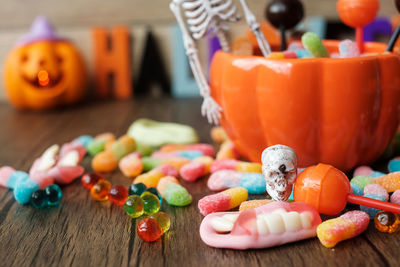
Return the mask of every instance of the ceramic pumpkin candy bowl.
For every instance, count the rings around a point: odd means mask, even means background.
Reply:
[[[45,18],[39,16],[33,24],[30,33],[19,40],[15,48],[11,51],[6,60],[4,67],[4,80],[6,92],[9,100],[15,107],[22,109],[31,109],[40,110],[52,108],[56,106],[71,104],[80,100],[84,96],[87,82],[85,66],[81,56],[73,44],[56,36]]]
[[[365,43],[364,48],[365,53],[378,53],[374,55],[352,58],[269,59],[255,56],[240,56],[218,51],[213,59],[210,72],[210,84],[213,97],[223,109],[221,123],[241,153],[253,161],[260,161],[261,153],[265,147],[277,144],[283,144],[294,148],[299,156],[299,166],[304,167],[321,162],[331,164],[344,171],[349,170],[357,165],[370,163],[378,158],[390,142],[399,123],[400,115],[400,55],[393,53],[384,53],[385,44],[375,43]],[[339,41],[325,41],[324,44],[330,53],[338,52]]]

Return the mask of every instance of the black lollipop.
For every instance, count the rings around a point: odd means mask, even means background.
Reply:
[[[400,32],[400,23],[396,28],[390,39],[390,40],[386,49],[386,51],[390,51],[389,52],[393,51],[394,46],[399,36]],[[395,0],[395,4],[398,11],[400,12],[400,0]]]

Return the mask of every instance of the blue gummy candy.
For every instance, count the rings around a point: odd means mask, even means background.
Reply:
[[[388,166],[389,173],[390,172],[395,172],[400,171],[400,159],[395,159],[397,158],[390,160]]]
[[[243,173],[243,175],[238,185],[238,186],[243,187],[247,190],[249,194],[262,194],[266,192],[266,184],[263,175],[258,173]]]
[[[385,175],[387,174],[378,171],[374,171],[369,175],[374,178],[380,177]]]
[[[298,58],[308,58],[312,57],[311,53],[307,50],[303,49],[298,49],[294,51],[296,54]]]
[[[7,184],[7,187],[11,189],[13,189],[19,184],[29,179],[29,174],[25,172],[21,171],[16,171],[12,173]]]
[[[35,190],[39,189],[39,185],[34,181],[29,179],[25,181],[16,185],[13,192],[14,192],[14,197],[16,200],[18,202],[22,204],[26,204],[30,202],[30,197],[31,199],[32,194]]]
[[[201,152],[196,150],[187,150],[183,151],[179,151],[178,153],[178,156],[190,159],[191,160],[192,160],[199,157],[203,156],[205,155]]]
[[[360,209],[368,214],[370,218],[370,220],[372,220],[374,219],[376,214],[381,210],[369,207],[363,206],[360,205]],[[367,194],[363,196],[365,197],[378,200],[385,201],[385,197],[383,196],[378,195],[374,194]]]
[[[351,187],[353,191],[353,194],[361,196],[363,195],[363,189],[359,186],[353,183],[350,183]]]
[[[93,139],[93,137],[88,135],[83,135],[78,137],[74,140],[80,143],[87,149],[89,144]]]

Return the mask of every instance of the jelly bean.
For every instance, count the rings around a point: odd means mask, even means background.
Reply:
[[[151,214],[158,212],[160,208],[160,204],[159,200],[157,196],[149,192],[146,191],[140,196],[143,201],[143,204],[144,214],[148,215]]]
[[[181,186],[176,178],[171,176],[166,176],[161,179],[157,187],[158,190],[169,205],[176,206],[185,206],[189,205],[192,201],[192,197],[186,189],[182,186]]]
[[[89,190],[97,183],[101,180],[104,180],[104,176],[102,174],[98,173],[87,173],[82,176],[81,181],[82,186],[87,190]]]
[[[139,237],[143,240],[147,242],[152,242],[158,240],[162,235],[163,234],[161,229],[159,225],[155,219],[149,218],[145,218],[140,221],[137,226],[137,232]]]
[[[224,190],[228,188],[237,187],[237,186],[245,188],[249,194],[262,194],[266,192],[266,183],[263,175],[259,173],[246,173],[230,170],[222,170],[214,173],[209,177],[207,184],[208,188],[214,191],[219,191]]]
[[[125,176],[130,177],[135,177],[139,175],[143,170],[143,165],[142,161],[140,157],[140,153],[137,152],[133,152],[123,157],[119,163],[119,167],[121,171]]]
[[[203,156],[195,159],[191,162],[183,166],[180,170],[180,174],[181,176],[184,180],[192,182],[205,175],[209,174],[211,165],[212,165],[213,161],[214,161],[212,157],[207,156]]]
[[[160,179],[165,176],[172,176],[177,177],[178,173],[176,169],[170,165],[161,165],[156,168],[146,173],[137,176],[133,183],[142,183],[146,185],[148,187],[156,187]]]
[[[398,231],[400,222],[398,215],[391,212],[382,211],[377,213],[374,219],[374,224],[377,230],[381,232],[389,233],[391,234],[397,231]]]
[[[89,135],[82,135],[73,140],[79,142],[81,144],[87,149],[89,144],[93,139],[93,137]]]
[[[248,194],[247,189],[240,187],[236,187],[234,188],[228,189],[219,193],[207,196],[199,200],[198,205],[201,214],[205,216],[211,213],[216,212],[229,210],[239,206],[242,202],[247,200]]]
[[[162,204],[162,198],[163,200],[162,196],[158,190],[154,187],[151,187],[145,190],[146,191],[147,191],[157,196],[159,200],[160,204]]]
[[[149,171],[161,165],[170,165],[174,167],[178,171],[185,165],[192,161],[191,160],[187,158],[181,157],[177,157],[173,156],[175,157],[161,159],[157,158],[147,157],[142,158],[143,168],[144,171]]]
[[[213,157],[215,154],[214,147],[208,144],[202,144],[197,144],[184,145],[168,144],[161,147],[159,151],[162,152],[176,152],[181,153],[187,151],[196,151],[201,152],[204,156],[208,156]]]
[[[220,126],[216,126],[212,128],[210,134],[212,139],[215,143],[220,144],[224,142],[229,140],[229,138],[226,133],[224,129]]]
[[[128,190],[125,186],[121,185],[114,185],[110,190],[108,194],[108,200],[113,204],[119,206],[124,205],[125,202],[129,195],[128,194]]]
[[[359,211],[349,211],[337,218],[332,219],[322,222],[317,228],[317,235],[320,241],[325,247],[330,248],[334,247],[338,242],[355,237],[363,232],[367,229],[369,221],[369,217],[365,212]]]
[[[104,201],[108,200],[108,195],[111,188],[111,183],[105,180],[99,180],[90,190],[90,194],[92,197],[94,199],[98,201]]]
[[[126,135],[121,137],[115,142],[113,144],[110,149],[101,152],[95,156],[92,160],[92,167],[95,171],[100,172],[110,172],[114,170],[118,165],[118,163],[122,157],[134,151],[136,144],[134,139]]]
[[[316,34],[311,32],[306,32],[308,33],[303,34],[302,38],[301,38],[303,46],[311,53],[313,57],[318,57],[316,58],[322,57],[326,57],[330,56],[326,48],[321,41],[321,40]]]
[[[129,195],[136,195],[140,196],[142,193],[146,191],[147,187],[142,183],[138,183],[136,184],[132,184],[129,186],[129,190],[128,190]]]
[[[339,43],[339,50],[340,58],[351,58],[358,57],[360,56],[360,52],[358,47],[356,43],[350,40],[344,40]]]
[[[396,172],[400,171],[400,157],[397,157],[389,161],[388,166],[389,173],[390,172]]]
[[[47,198],[47,205],[50,206],[58,206],[62,198],[62,192],[59,186],[55,184],[54,184],[46,187],[44,190],[45,193]]]
[[[262,168],[260,163],[253,163],[236,160],[230,159],[224,159],[222,160],[215,160],[212,165],[210,170],[212,174],[213,173],[220,170],[235,170],[237,171],[250,173],[251,172],[262,173]]]
[[[157,213],[150,215],[149,218],[151,218],[155,220],[157,222],[161,229],[162,233],[164,233],[168,231],[170,227],[170,219],[168,215],[163,212],[157,212]]]
[[[221,145],[219,150],[217,154],[216,153],[216,158],[217,160],[222,159],[239,159],[240,157],[240,156],[236,148],[232,142],[228,140],[229,141],[226,141]]]
[[[400,206],[400,190],[396,190],[390,197],[390,202],[397,204],[399,204]]]
[[[34,208],[40,209],[48,207],[47,206],[48,200],[46,194],[44,190],[40,189],[38,189],[33,192],[30,199],[30,202]]]
[[[239,207],[239,211],[241,211],[247,209],[253,209],[267,204],[274,201],[271,199],[261,199],[259,200],[250,200],[242,202]]]
[[[373,220],[375,216],[380,210],[375,208],[368,207],[360,205],[360,210],[361,210],[368,214],[370,219]],[[385,201],[385,197],[380,195],[372,194],[364,194],[364,198],[365,197],[377,200],[384,201]]]
[[[383,197],[384,197],[384,201],[388,201],[389,197],[389,195],[387,191],[381,186],[377,184],[369,184],[364,187],[363,194],[366,195],[372,194],[379,195]]]
[[[94,139],[89,143],[87,148],[88,152],[91,156],[94,156],[110,147],[115,142],[115,138],[114,134],[110,133],[104,133],[94,137]]]
[[[124,207],[125,210],[128,215],[133,218],[137,218],[143,215],[144,211],[144,206],[143,201],[140,196],[136,195],[130,195],[125,202]]]

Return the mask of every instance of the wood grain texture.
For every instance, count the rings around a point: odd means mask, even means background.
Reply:
[[[198,231],[203,216],[198,212],[197,201],[204,196],[211,193],[206,186],[206,177],[194,183],[181,182],[193,194],[194,202],[188,207],[174,208],[163,203],[162,210],[172,218],[171,230],[155,243],[146,243],[141,241],[136,234],[136,224],[139,220],[132,220],[125,214],[123,208],[94,201],[80,184],[79,180],[68,186],[63,187],[63,198],[60,207],[43,210],[37,210],[30,206],[23,206],[15,202],[12,191],[0,187],[0,266],[192,266],[340,266],[370,266],[385,265],[398,266],[400,242],[399,233],[391,235],[378,232],[371,224],[366,232],[357,238],[340,243],[333,249],[324,248],[316,238],[268,249],[241,251],[211,248],[202,243]],[[35,158],[39,156],[47,147],[55,143],[62,144],[82,134],[96,134],[107,131],[120,135],[124,134],[131,122],[139,118],[145,117],[157,120],[178,122],[192,125],[198,132],[202,142],[210,142],[209,132],[210,127],[200,115],[201,100],[197,99],[164,99],[138,99],[134,101],[93,103],[49,112],[39,113],[19,112],[4,104],[0,104],[0,165],[10,165],[18,169],[27,171]],[[123,176],[119,171],[106,175],[112,184],[130,185],[131,180]],[[82,163],[90,171],[90,158],[86,157]]]

